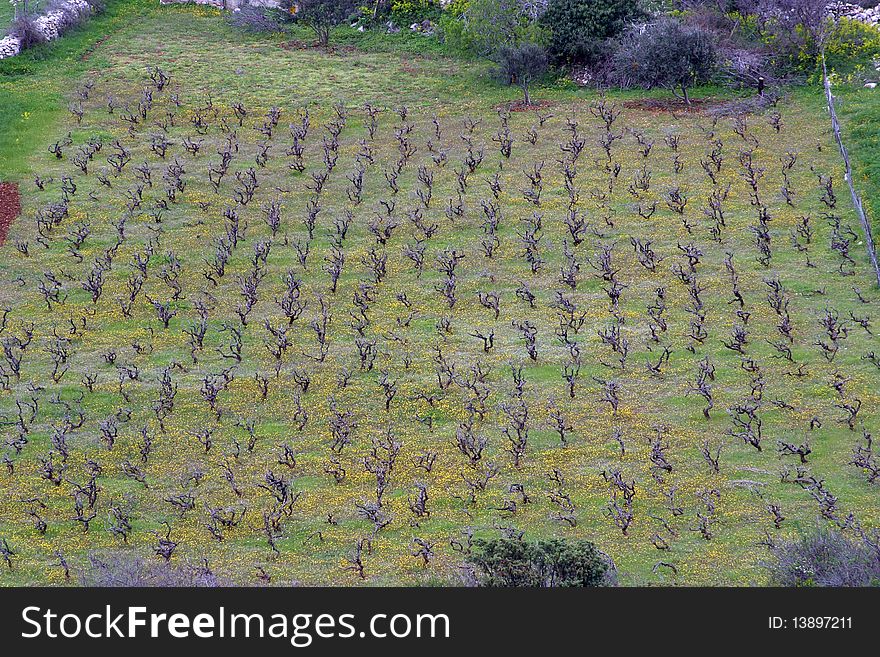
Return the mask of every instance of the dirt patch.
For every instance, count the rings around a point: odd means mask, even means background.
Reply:
[[[418,67],[413,65],[409,60],[404,59],[401,63],[401,70],[406,73],[413,75],[417,75],[421,73],[421,71]]]
[[[530,105],[526,105],[523,100],[516,100],[496,107],[496,110],[505,109],[512,112],[516,112],[535,111],[552,107],[555,103],[547,100],[533,101]]]
[[[80,57],[80,61],[85,61],[89,60],[95,51],[112,36],[108,34],[101,37],[84,52]]]
[[[17,184],[13,183],[0,183],[0,247],[4,244],[12,224],[19,215],[21,211],[20,193]]]
[[[296,51],[312,49],[320,51],[328,55],[344,55],[357,52],[358,50],[355,46],[347,45],[338,46],[336,45],[329,45],[325,47],[320,45],[316,42],[308,42],[297,39],[284,42],[280,44],[281,48],[288,51]]]
[[[710,98],[706,99],[692,99],[689,105],[679,99],[671,98],[644,98],[622,102],[622,107],[655,113],[692,114],[705,114],[724,106],[725,101]]]

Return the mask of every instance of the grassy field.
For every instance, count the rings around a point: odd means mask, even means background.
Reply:
[[[841,97],[839,113],[845,132],[845,142],[853,155],[854,177],[876,227],[880,225],[877,221],[880,211],[880,138],[877,128],[880,123],[880,103],[876,89],[871,89],[860,86],[844,85],[834,91]]]
[[[794,536],[826,521],[871,530],[880,526],[877,486],[851,460],[865,433],[879,432],[877,338],[856,321],[871,316],[879,300],[852,210],[818,87],[794,92],[774,113],[713,119],[711,98],[696,112],[660,112],[628,93],[606,99],[618,114],[608,157],[599,98],[566,82],[539,89],[540,111],[506,111],[517,92],[494,84],[485,63],[448,58],[436,45],[422,55],[416,37],[356,44],[349,33],[329,52],[306,47],[306,35],[246,36],[232,31],[211,10],[120,3],[72,36],[0,68],[2,172],[21,183],[25,211],[1,250],[4,359],[0,411],[7,467],[0,472],[0,536],[16,554],[2,584],[64,584],[58,550],[77,573],[91,553],[130,552],[151,559],[174,542],[172,564],[208,565],[231,583],[255,583],[260,568],[281,584],[457,584],[468,538],[507,532],[592,539],[615,560],[623,584],[751,585],[766,582],[764,542]],[[285,277],[295,280],[303,312],[289,321]],[[755,235],[765,208],[771,255],[762,263]],[[300,173],[290,126],[299,126],[309,116]],[[454,303],[440,261],[454,253],[464,256],[455,267]],[[232,161],[215,189],[208,174],[228,148]],[[749,431],[733,423],[735,406],[753,410]],[[147,74],[157,64],[172,77],[160,91]],[[729,187],[718,224],[706,204]],[[702,369],[714,408],[692,391]],[[222,277],[209,265],[233,240]],[[585,222],[582,231],[565,225],[570,208]],[[60,159],[46,149],[71,134]],[[535,331],[535,358],[526,350],[529,325]],[[373,136],[365,104],[379,109]],[[772,306],[772,281],[782,284],[776,311]],[[344,258],[335,290],[329,272]],[[500,152],[508,131],[513,141],[509,157]],[[248,169],[259,183],[250,199]],[[833,179],[832,200],[819,180]],[[364,580],[354,557],[360,543]],[[81,124],[66,108],[83,108]]]

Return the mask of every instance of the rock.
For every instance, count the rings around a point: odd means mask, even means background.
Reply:
[[[386,33],[390,34],[394,34],[400,32],[400,28],[395,25],[393,21],[388,21],[386,24]]]
[[[10,35],[0,40],[0,59],[17,55],[20,51],[20,45],[18,39]]]
[[[827,10],[833,17],[838,18],[844,17],[859,21],[874,26],[880,26],[880,5],[870,8],[864,8],[856,4],[836,1],[837,2],[831,2],[826,5]]]
[[[414,23],[410,25],[410,30],[416,33],[428,36],[435,34],[435,25],[429,20],[425,20],[419,23]]]
[[[877,83],[875,82],[869,82],[865,84],[864,87],[869,89],[873,89],[877,87]]]

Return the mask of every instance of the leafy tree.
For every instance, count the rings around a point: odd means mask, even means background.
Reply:
[[[321,46],[328,46],[331,29],[347,21],[356,10],[357,4],[356,0],[298,0],[297,5],[296,16],[299,21],[314,31]]]
[[[638,86],[650,89],[664,87],[681,91],[681,97],[685,103],[690,104],[688,89],[697,84],[707,82],[715,68],[717,57],[717,51],[712,35],[700,27],[686,25],[669,17],[639,29],[633,29],[622,42],[614,56],[613,73],[619,83],[625,86]]]
[[[539,21],[537,12],[529,11],[530,4],[525,0],[471,0],[464,10],[453,5],[452,12],[460,12],[456,20],[443,22],[444,35],[457,46],[485,55],[495,53],[502,44],[512,46],[528,42],[544,44],[549,40],[549,33]]]
[[[575,63],[586,64],[594,63],[600,56],[603,44],[609,39],[617,36],[624,31],[628,24],[645,16],[640,2],[632,0],[550,0],[540,22],[552,33],[549,50],[554,59],[559,62],[569,64]]]
[[[476,568],[479,585],[487,587],[579,587],[613,585],[615,581],[610,560],[597,549],[593,543],[582,539],[572,540],[553,539],[530,542],[505,538],[475,541],[475,550],[468,558],[468,562]]]
[[[758,30],[762,36],[774,49],[792,58],[804,57],[814,59],[820,54],[833,22],[829,16],[827,0],[737,0],[739,10],[753,17]]]
[[[516,46],[504,46],[498,51],[497,58],[499,65],[499,75],[508,84],[515,84],[520,87],[524,95],[524,102],[526,106],[532,105],[529,89],[532,82],[546,73],[548,66],[548,58],[545,49],[537,44],[529,43],[524,43]]]

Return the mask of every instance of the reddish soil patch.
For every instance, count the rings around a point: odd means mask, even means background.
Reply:
[[[656,113],[671,113],[675,114],[692,113],[700,114],[718,108],[723,105],[723,101],[711,99],[692,99],[689,106],[679,99],[673,98],[662,99],[660,98],[644,98],[635,100],[626,101],[622,103],[625,108],[634,109]]]
[[[329,45],[325,47],[321,46],[316,42],[309,43],[298,39],[280,43],[280,47],[285,50],[292,51],[311,49],[320,50],[326,54],[331,55],[339,55],[357,52],[359,50],[354,46],[349,45],[339,46]]]
[[[296,40],[289,41],[281,43],[280,46],[282,49],[291,51],[296,50],[303,50],[312,47],[304,41],[296,39]]]
[[[20,195],[17,184],[11,183],[0,183],[0,247],[4,244],[10,228],[13,222],[19,215],[21,211]]]
[[[541,110],[554,105],[554,103],[547,100],[533,101],[531,105],[527,105],[521,100],[515,101],[498,106],[496,109],[506,109],[512,112],[520,112]]]
[[[420,70],[416,67],[411,64],[409,60],[403,60],[401,63],[401,70],[406,73],[413,75],[419,74]]]
[[[110,35],[109,34],[100,38],[83,53],[80,58],[81,61],[86,61],[90,59],[93,54],[97,49],[99,47],[109,39]]]

